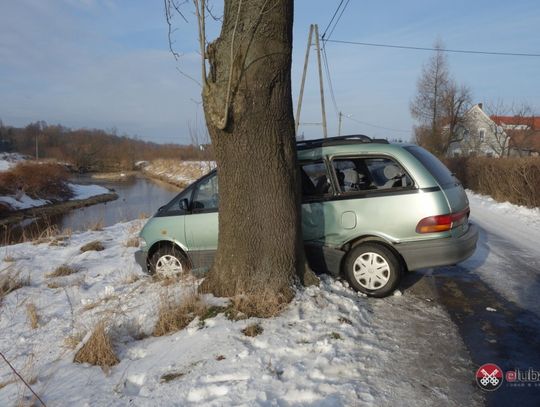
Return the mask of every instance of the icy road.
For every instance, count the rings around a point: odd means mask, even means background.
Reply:
[[[487,363],[497,364],[505,371],[518,369],[522,371],[540,370],[540,210],[523,208],[505,203],[497,203],[488,197],[476,195],[468,191],[471,209],[471,221],[480,226],[480,237],[477,250],[473,257],[457,266],[424,271],[420,273],[432,283],[440,304],[444,306],[458,328],[473,363],[477,367]],[[520,387],[506,382],[497,390],[484,393],[487,405],[505,405],[540,406],[540,380]]]

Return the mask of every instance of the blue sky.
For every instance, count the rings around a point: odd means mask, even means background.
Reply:
[[[189,6],[184,6],[189,25],[178,19],[174,47],[184,55],[177,63],[168,51],[167,33],[162,0],[4,0],[0,6],[0,119],[7,124],[19,126],[38,120],[74,127],[115,129],[120,133],[158,142],[189,143],[188,126],[201,121],[200,90],[196,84],[178,73],[177,68],[197,77],[199,65],[194,21]],[[540,53],[540,4],[537,0],[493,1],[368,1],[351,0],[330,39],[430,47],[438,37],[443,40],[447,48],[513,52]],[[376,137],[409,138],[413,122],[408,110],[422,66],[431,56],[429,52],[390,49],[327,43],[327,52],[338,109],[351,118],[343,118],[343,133],[362,133]],[[487,103],[503,100],[507,104],[527,102],[540,115],[540,58],[448,54],[451,71],[456,80],[470,87],[475,101]],[[297,0],[295,4],[293,67],[293,96],[296,103],[310,22],[317,23],[322,34],[340,0],[324,1]],[[302,113],[301,122],[321,122],[315,59],[311,58]],[[326,109],[330,136],[337,133],[337,115],[326,86]],[[320,126],[300,126],[307,139],[323,136]]]

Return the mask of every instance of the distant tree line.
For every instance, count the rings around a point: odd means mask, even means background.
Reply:
[[[112,131],[107,131],[96,129],[71,129],[61,125],[49,125],[42,121],[31,123],[25,127],[20,128],[4,125],[0,120],[0,151],[15,152],[43,159],[53,159],[71,164],[76,171],[82,172],[105,171],[130,170],[135,168],[135,163],[139,161],[148,161],[160,158],[183,160],[204,160],[211,159],[211,153],[207,145],[196,145],[160,144],[117,135]]]

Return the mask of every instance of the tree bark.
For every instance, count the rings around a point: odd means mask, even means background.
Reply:
[[[273,292],[287,300],[292,297],[292,283],[295,275],[304,277],[303,243],[301,233],[300,192],[298,188],[294,123],[291,88],[293,0],[225,0],[222,32],[216,40],[208,45],[206,55],[210,68],[203,92],[204,110],[218,170],[220,202],[218,247],[214,264],[200,289],[218,296],[231,296],[244,293]]]

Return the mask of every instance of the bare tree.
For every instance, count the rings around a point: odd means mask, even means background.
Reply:
[[[441,42],[437,41],[434,46],[436,50],[434,54],[423,68],[422,73],[417,83],[417,93],[410,105],[411,114],[419,124],[414,129],[416,142],[439,156],[445,155],[452,143],[460,140],[461,134],[457,131],[463,124],[463,115],[470,105],[471,101],[471,92],[467,86],[458,86],[449,73],[448,62]]]
[[[301,230],[300,191],[297,174],[295,135],[291,90],[291,77],[293,0],[225,0],[220,36],[208,44],[206,40],[206,1],[194,0],[200,44],[202,96],[206,121],[219,174],[220,194],[218,250],[213,265],[201,289],[221,296],[268,293],[287,302],[292,296],[292,283],[296,275],[303,281],[314,276],[304,267],[303,244]]]

